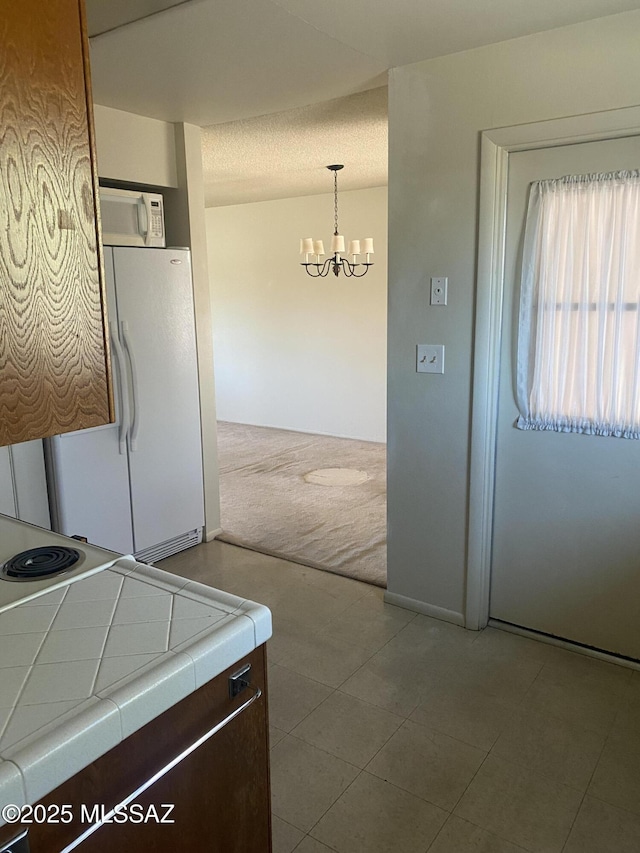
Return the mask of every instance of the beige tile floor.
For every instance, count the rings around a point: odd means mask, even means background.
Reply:
[[[490,628],[476,634],[384,603],[380,589],[214,541],[161,562],[163,568],[267,604],[273,612],[274,634],[268,645],[274,833],[274,853],[520,853],[638,853],[640,849],[640,673]]]

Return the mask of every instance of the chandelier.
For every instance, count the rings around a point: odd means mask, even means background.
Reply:
[[[338,215],[337,172],[342,169],[344,165],[330,165],[326,168],[334,172],[334,232],[331,244],[332,255],[322,260],[325,255],[323,241],[310,238],[302,238],[300,242],[300,253],[305,256],[305,260],[301,264],[309,275],[313,277],[326,277],[331,269],[336,277],[341,271],[348,277],[363,277],[374,263],[369,258],[374,252],[372,238],[350,241],[348,251],[345,257],[345,238],[338,231]],[[365,260],[359,261],[360,255],[364,255]],[[309,260],[315,255],[315,261]],[[352,256],[350,261],[347,256]]]

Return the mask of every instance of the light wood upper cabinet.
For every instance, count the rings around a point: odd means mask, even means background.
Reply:
[[[93,128],[87,40],[82,0],[0,0],[0,446],[111,422],[113,411],[97,197],[98,188]]]

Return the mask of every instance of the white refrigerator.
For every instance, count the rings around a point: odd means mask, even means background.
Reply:
[[[90,543],[151,562],[201,542],[204,522],[203,474],[198,379],[190,252],[184,249],[104,247],[111,352],[117,423],[54,437],[48,441],[47,464],[54,529],[63,534],[85,536]]]

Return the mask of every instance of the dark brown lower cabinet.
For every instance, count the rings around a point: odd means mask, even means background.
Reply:
[[[252,664],[251,683],[264,691],[259,698],[136,799],[136,817],[144,816],[147,822],[106,823],[78,845],[78,853],[105,853],[113,851],[133,851],[209,853],[271,853],[271,827],[265,646],[261,647],[151,722],[42,799],[43,806],[71,804],[74,817],[72,823],[34,824],[29,827],[30,853],[60,853],[91,825],[85,817],[97,805],[107,812],[251,697],[251,688],[246,688],[234,700],[229,698],[228,677],[246,663]],[[19,830],[15,825],[0,827],[0,843],[10,840]],[[175,806],[169,812],[165,804]]]

